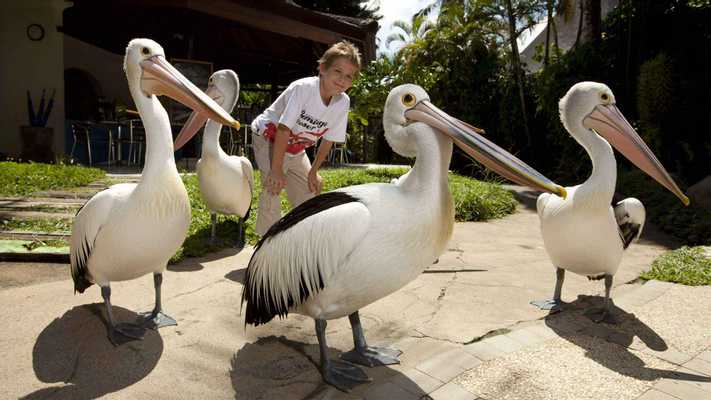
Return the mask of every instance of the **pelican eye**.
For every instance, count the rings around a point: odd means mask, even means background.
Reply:
[[[208,82],[209,85],[213,85],[214,83],[214,79],[212,78],[210,78]]]
[[[146,47],[143,47],[141,51],[143,55],[149,55],[150,53],[150,49]]]
[[[602,93],[601,95],[601,99],[606,102],[607,101],[609,100],[609,95],[606,93]]]
[[[407,107],[412,107],[415,105],[416,101],[415,96],[409,93],[403,95],[401,100],[403,104]]]

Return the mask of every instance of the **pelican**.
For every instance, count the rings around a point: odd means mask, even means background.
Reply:
[[[221,122],[235,126],[239,124],[166,61],[162,47],[150,39],[134,39],[127,45],[124,67],[130,91],[140,115],[146,131],[146,159],[140,182],[136,184],[117,184],[93,196],[80,210],[75,217],[70,242],[70,262],[75,291],[82,293],[94,283],[100,286],[106,308],[108,337],[114,345],[142,338],[145,327],[156,328],[176,324],[175,320],[162,312],[161,299],[162,274],[168,261],[185,239],[191,216],[191,210],[187,193],[177,170],[173,154],[172,136],[167,113],[158,100],[157,95],[167,95],[193,109]],[[116,324],[112,313],[110,282],[134,279],[150,272],[154,274],[155,306],[152,312],[145,313],[142,325]]]
[[[469,126],[436,108],[422,88],[410,84],[397,87],[390,92],[385,105],[383,123],[386,139],[396,153],[409,157],[417,157],[414,166],[396,184],[375,183],[348,187],[320,195],[302,204],[273,225],[259,242],[248,265],[241,303],[246,303],[245,324],[260,325],[268,322],[276,316],[286,317],[290,311],[313,317],[320,350],[321,373],[325,381],[344,391],[370,379],[361,369],[349,363],[328,359],[325,332],[327,320],[349,316],[355,349],[341,355],[343,360],[368,366],[398,363],[401,351],[370,346],[366,343],[359,317],[359,309],[399,289],[414,279],[444,251],[451,236],[454,222],[454,207],[448,185],[448,168],[454,143],[491,169],[520,183],[564,195],[564,189],[479,135]]]
[[[209,119],[204,130],[202,149],[202,156],[196,166],[200,189],[203,199],[211,212],[211,243],[215,238],[216,213],[240,216],[238,231],[238,242],[243,243],[244,221],[248,216],[252,198],[253,182],[253,168],[247,157],[230,156],[223,151],[219,143],[221,125]],[[229,113],[234,107],[238,99],[240,86],[238,76],[234,71],[225,69],[215,72],[210,78],[206,94],[213,99]],[[193,113],[174,142],[176,151],[191,139],[205,122],[205,114]]]
[[[537,207],[545,248],[556,269],[557,278],[553,299],[531,302],[542,309],[555,310],[561,306],[561,290],[566,270],[595,279],[605,279],[605,300],[599,316],[592,316],[596,322],[604,321],[608,314],[610,292],[614,276],[619,266],[624,250],[641,234],[645,220],[645,209],[641,202],[634,198],[627,198],[611,206],[616,184],[616,162],[611,144],[636,165],[677,196],[687,206],[690,201],[681,191],[655,156],[617,108],[614,95],[606,85],[594,82],[580,82],[572,87],[559,102],[560,118],[567,131],[585,149],[592,160],[593,168],[591,176],[582,184],[566,188],[568,195],[566,199],[546,193],[540,195],[537,200]]]

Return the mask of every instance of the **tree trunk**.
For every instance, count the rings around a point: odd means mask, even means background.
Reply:
[[[552,19],[551,23],[552,25],[554,43],[556,54],[557,57],[559,54],[559,47],[558,38],[557,25],[555,19]]]
[[[521,105],[522,119],[528,147],[532,145],[532,141],[527,122],[527,115],[526,111],[522,75],[523,73],[520,64],[520,57],[516,40],[516,19],[514,15],[511,0],[506,0],[506,5],[509,24],[509,37],[511,48],[511,58],[513,74],[515,75],[519,91],[519,97]]]
[[[585,20],[583,32],[583,41],[586,42],[599,43],[601,40],[601,0],[583,0],[584,8],[584,20]]]
[[[553,15],[552,11],[553,5],[553,0],[546,0],[547,12],[547,19],[546,34],[545,45],[544,60],[543,64],[545,68],[549,63],[549,58],[550,38],[550,34],[552,22]]]
[[[576,39],[573,45],[573,49],[577,47],[580,40],[583,29],[584,23],[584,16],[585,12],[584,11],[585,9],[583,4],[585,0],[578,0],[580,1],[580,5],[579,10],[580,11],[578,28],[576,36]]]

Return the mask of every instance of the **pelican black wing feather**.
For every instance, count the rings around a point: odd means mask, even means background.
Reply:
[[[302,276],[299,287],[299,299],[295,299],[289,296],[286,303],[277,304],[271,300],[272,298],[268,285],[262,283],[256,290],[251,290],[254,283],[250,280],[251,275],[249,270],[253,267],[254,256],[265,242],[285,232],[298,223],[309,217],[334,207],[353,202],[358,202],[358,199],[346,193],[340,192],[328,192],[308,200],[295,208],[272,226],[257,244],[246,274],[241,303],[247,303],[245,318],[245,323],[257,326],[268,322],[276,316],[282,318],[287,316],[289,308],[297,303],[302,303],[309,295],[308,285]],[[321,269],[316,266],[318,277],[315,285],[320,291],[324,285]]]

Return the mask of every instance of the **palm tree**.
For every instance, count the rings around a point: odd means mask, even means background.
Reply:
[[[434,24],[428,20],[426,15],[418,13],[418,14],[413,15],[411,23],[400,20],[394,22],[393,26],[400,29],[402,32],[394,32],[387,36],[385,43],[387,47],[396,42],[402,42],[406,46],[417,42],[423,39],[432,28],[434,28]]]

